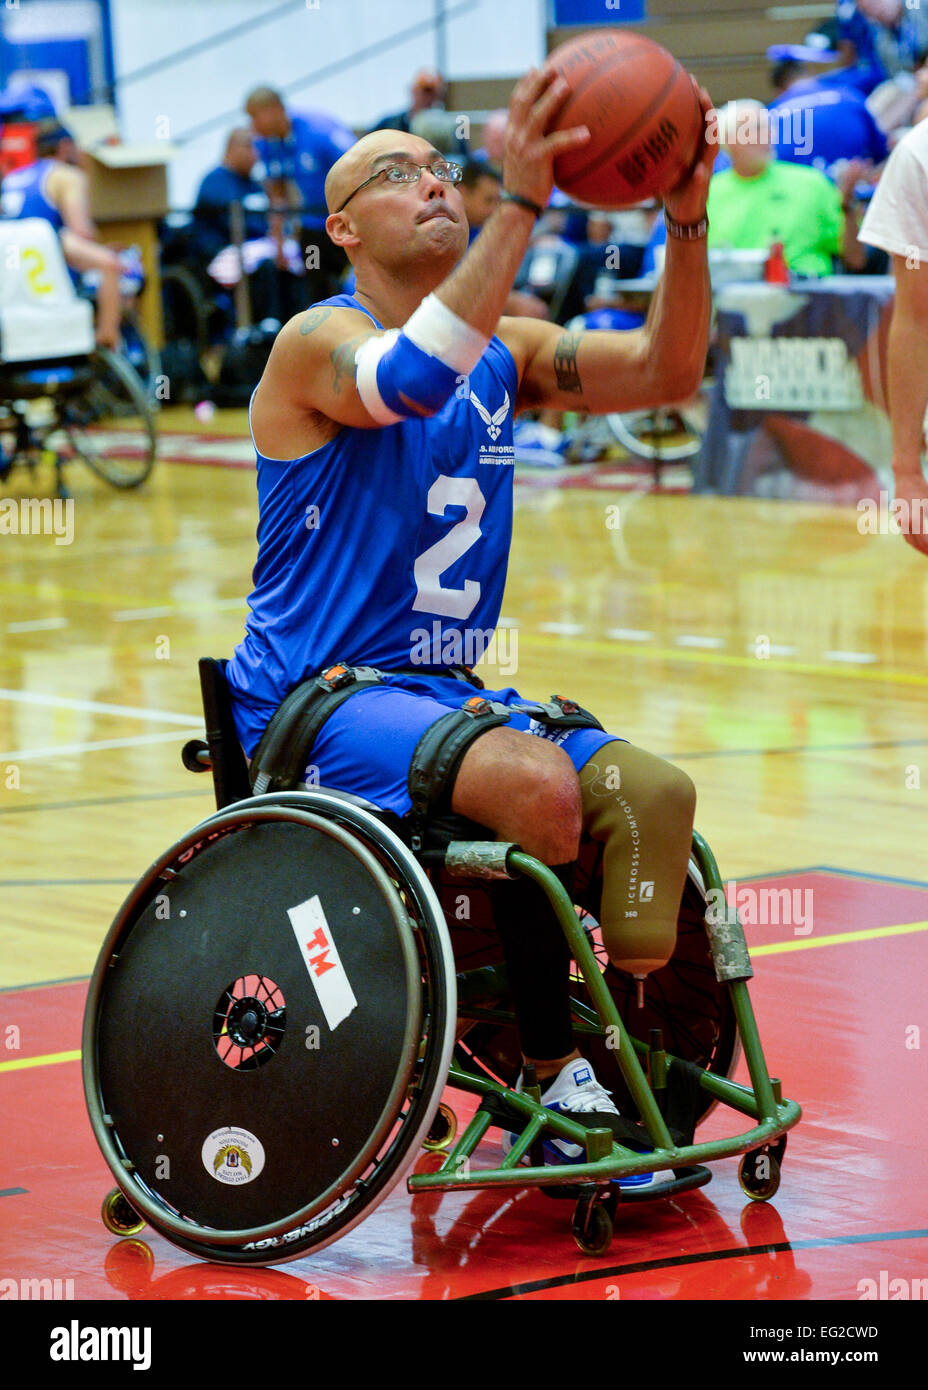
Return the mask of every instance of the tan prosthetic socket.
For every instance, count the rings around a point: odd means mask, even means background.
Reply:
[[[584,835],[603,844],[603,885],[600,921],[604,944],[613,964],[639,979],[669,962],[675,946],[679,908],[689,862],[696,795],[692,782],[680,769],[634,746],[617,740],[604,746],[580,769]]]

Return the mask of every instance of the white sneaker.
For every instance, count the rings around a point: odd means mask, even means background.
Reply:
[[[565,1115],[591,1117],[580,1121],[590,1127],[612,1128],[608,1117],[618,1118],[621,1114],[610,1098],[611,1094],[596,1079],[589,1063],[582,1059],[576,1059],[564,1066],[559,1074],[542,1089],[541,1102],[547,1108]],[[584,1147],[559,1138],[544,1138],[543,1143],[546,1164],[567,1164],[586,1162],[586,1152]],[[616,1180],[620,1188],[640,1190],[660,1186],[674,1180],[673,1171],[634,1175]],[[509,1152],[518,1135],[503,1132],[503,1151]],[[521,1075],[515,1089],[521,1094],[524,1080]],[[621,1139],[629,1148],[640,1148],[637,1144]],[[641,1152],[650,1151],[641,1145]]]

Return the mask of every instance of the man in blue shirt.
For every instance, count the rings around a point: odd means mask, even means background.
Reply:
[[[268,198],[261,184],[252,177],[252,170],[258,160],[250,130],[241,126],[230,131],[222,163],[208,172],[201,181],[195,201],[194,212],[198,248],[206,259],[211,259],[232,240],[230,233],[230,208],[233,203],[241,203],[244,220],[244,238],[251,241],[268,235]]]
[[[252,401],[251,428],[258,456],[259,550],[246,634],[227,670],[240,741],[261,767],[261,733],[288,692],[335,660],[380,668],[383,680],[354,694],[331,713],[311,747],[320,783],[356,792],[401,815],[410,811],[409,764],[424,734],[450,712],[473,707],[476,683],[453,665],[479,660],[499,620],[513,526],[513,415],[526,407],[605,413],[687,396],[703,378],[711,305],[705,245],[709,149],[686,181],[666,196],[669,236],[665,269],[646,328],[634,333],[573,333],[537,319],[500,317],[536,221],[550,197],[555,157],[590,140],[588,129],[552,130],[569,97],[569,85],[553,73],[532,72],[514,89],[501,200],[470,249],[457,169],[419,137],[393,130],[366,135],[334,168],[328,183],[328,235],[349,252],[358,279],[355,294],[334,297],[284,325]],[[671,956],[690,849],[695,792],[684,773],[600,729],[547,727],[517,707],[518,693],[509,688],[484,695],[511,711],[506,727],[479,727],[455,761],[443,794],[451,808],[569,875],[583,829],[604,847],[602,936],[628,973],[642,977]],[[544,1104],[567,1109],[585,1123],[610,1126],[618,1112],[575,1049],[569,1008],[569,947],[547,909],[517,884],[518,902],[498,917],[525,1057],[536,1065]]]
[[[246,243],[269,239],[268,197],[261,184],[251,177],[257,158],[250,129],[241,127],[230,131],[222,164],[205,174],[197,194],[192,231],[193,250],[201,270],[235,240],[230,219],[232,204],[239,203],[243,220],[242,238]],[[275,319],[281,324],[306,305],[314,295],[315,288],[306,275],[280,266],[271,254],[255,265],[248,278],[252,320]]]
[[[860,91],[837,81],[838,73],[819,75],[807,58],[808,50],[800,45],[771,49],[779,57],[770,79],[778,93],[768,108],[773,112],[777,157],[782,160],[810,165],[827,173],[839,160],[862,159],[882,164],[888,154],[886,140],[870,112]]]
[[[268,87],[258,87],[246,97],[245,109],[251,120],[256,151],[263,168],[264,185],[273,209],[290,207],[296,215],[313,253],[307,267],[330,279],[337,278],[347,262],[324,234],[326,217],[325,182],[330,169],[355,141],[354,133],[336,119],[322,112],[288,113],[278,92]],[[286,266],[283,250],[285,235],[285,218],[275,211],[270,218],[270,229],[278,248],[277,262],[282,269]]]

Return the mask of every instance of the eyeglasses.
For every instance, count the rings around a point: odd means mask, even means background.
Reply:
[[[444,160],[437,160],[429,164],[420,165],[410,161],[391,164],[373,174],[354,190],[335,211],[340,213],[356,194],[376,180],[384,180],[388,185],[403,186],[418,182],[423,169],[427,169],[441,182],[454,185],[461,181],[463,174],[463,166]]]

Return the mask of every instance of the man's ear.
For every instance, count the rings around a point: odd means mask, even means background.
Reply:
[[[360,245],[360,239],[351,226],[350,215],[345,212],[331,213],[326,219],[325,228],[328,235],[335,245],[342,247],[351,247]]]

